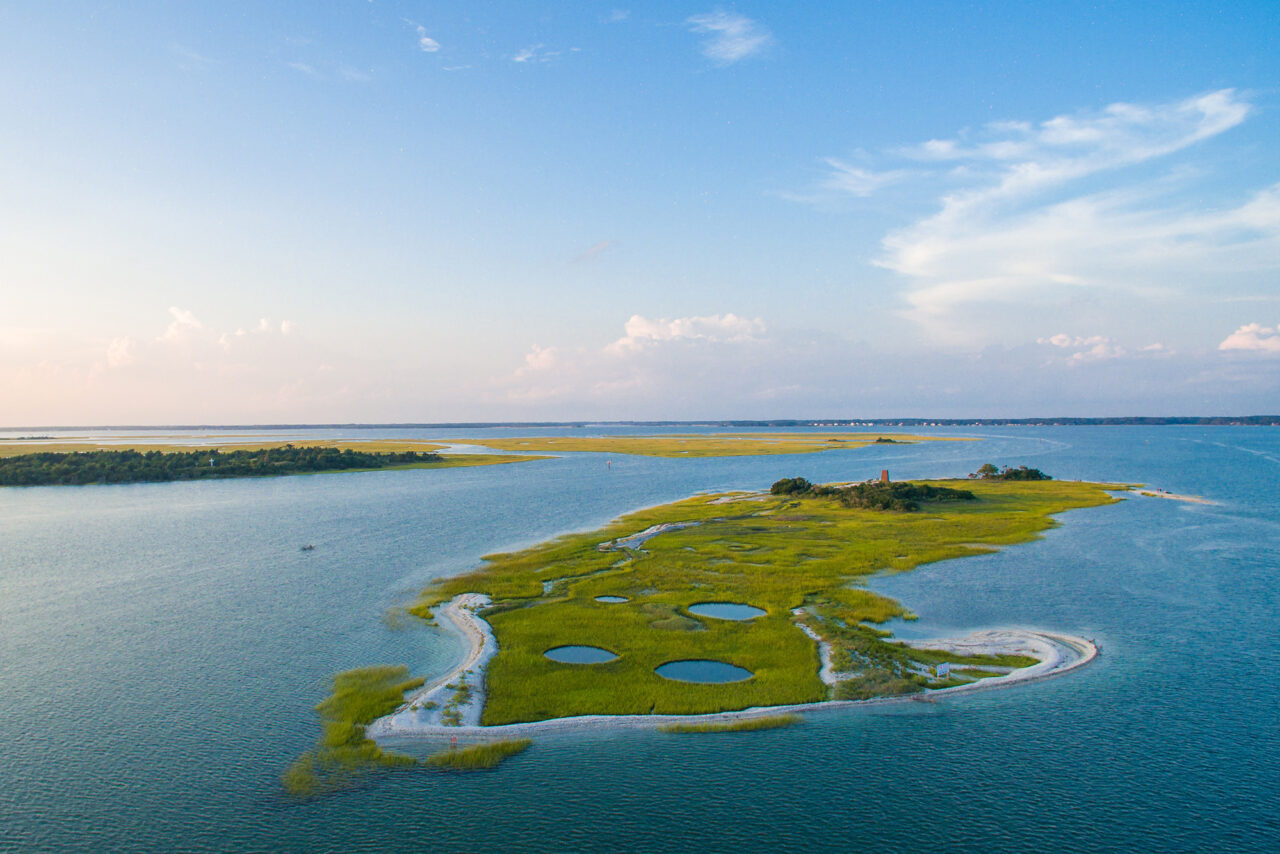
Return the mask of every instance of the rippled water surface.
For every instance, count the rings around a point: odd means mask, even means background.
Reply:
[[[1280,432],[1265,428],[1088,428],[973,429],[981,443],[892,446],[787,457],[666,460],[588,454],[511,466],[152,485],[0,489],[0,849],[20,851],[422,851],[826,851],[1109,851],[1280,850],[1280,488]],[[1096,638],[1105,648],[1100,662],[1060,679],[939,701],[820,713],[791,729],[702,737],[631,731],[545,738],[495,771],[465,775],[416,770],[387,773],[348,793],[304,803],[283,798],[277,776],[319,733],[313,710],[334,671],[371,664],[404,663],[424,677],[447,671],[462,650],[458,639],[394,615],[428,579],[473,567],[482,555],[601,525],[622,512],[707,490],[760,488],[783,476],[846,481],[890,469],[893,476],[962,475],[986,461],[1031,464],[1064,478],[1136,481],[1217,501],[1211,506],[1142,498],[1065,515],[1043,540],[994,554],[938,564],[873,582],[921,616],[900,632],[951,633],[1008,625],[1038,626]],[[463,431],[383,430],[368,435],[456,437]]]

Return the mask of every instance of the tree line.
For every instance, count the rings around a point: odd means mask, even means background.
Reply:
[[[326,447],[296,447],[290,444],[279,448],[223,451],[216,450],[170,451],[102,450],[79,452],[40,452],[0,458],[0,486],[71,485],[110,483],[158,482],[217,478],[278,475],[358,469],[375,469],[419,463],[441,462],[443,458],[438,454],[412,451],[376,453]]]
[[[841,486],[816,485],[801,477],[780,479],[771,486],[770,494],[824,497],[833,497],[849,508],[889,511],[911,512],[919,510],[922,501],[967,501],[976,500],[976,496],[969,490],[958,489],[906,482],[883,483],[878,481]]]

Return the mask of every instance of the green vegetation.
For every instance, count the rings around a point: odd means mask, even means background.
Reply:
[[[595,532],[568,535],[517,553],[487,556],[486,564],[471,573],[437,581],[410,610],[427,619],[433,606],[463,592],[484,592],[495,602],[484,614],[498,638],[498,653],[489,665],[482,724],[493,725],[587,714],[695,714],[826,700],[830,691],[820,680],[817,645],[797,627],[793,609],[803,609],[803,621],[832,645],[835,670],[853,675],[837,689],[837,696],[875,695],[942,686],[926,672],[938,661],[992,665],[997,662],[893,644],[876,624],[908,615],[899,603],[857,585],[873,572],[906,570],[924,563],[990,552],[996,547],[1031,540],[1053,524],[1053,513],[1114,502],[1105,485],[1073,482],[974,480],[958,491],[956,481],[906,484],[919,507],[913,512],[891,513],[848,504],[840,488],[814,487],[798,494],[701,496],[633,513]],[[680,659],[714,659],[745,667],[754,677],[725,684],[693,684],[662,679],[653,672],[658,665]],[[746,622],[697,618],[687,607],[705,601],[741,602],[765,609],[766,615]],[[581,644],[613,650],[618,659],[588,666],[555,662],[542,655],[547,648]],[[651,536],[640,548],[618,548],[615,544],[657,525],[684,523]],[[609,605],[594,600],[601,595],[629,597],[627,602]],[[971,499],[942,501],[955,491],[973,495]]]
[[[969,476],[973,478],[1019,481],[1036,481],[1053,479],[1040,470],[1021,465],[1016,468],[1006,466],[1002,469],[998,469],[994,464],[986,463]]]
[[[518,461],[529,458],[488,455],[442,455],[414,450],[374,452],[323,446],[285,444],[277,447],[248,450],[228,450],[216,448],[165,451],[124,449],[73,451],[41,451],[0,457],[0,486],[69,485],[152,482],[405,468],[466,466]]]
[[[474,770],[492,768],[507,758],[522,752],[530,746],[532,742],[530,738],[522,738],[484,743],[440,752],[428,757],[426,764],[433,767],[455,770]]]
[[[676,724],[659,727],[662,732],[673,733],[712,733],[754,731],[787,727],[800,723],[802,719],[798,714],[781,714],[768,716],[747,718],[733,721],[701,723]]]
[[[405,692],[420,686],[423,680],[409,678],[407,668],[402,666],[382,666],[351,670],[334,676],[333,694],[315,707],[322,720],[323,732],[315,748],[299,757],[281,777],[286,793],[296,797],[309,797],[351,786],[365,772],[374,768],[416,765],[413,758],[383,751],[365,735],[365,727],[376,719],[393,711],[403,702]]]
[[[906,482],[874,482],[858,483],[845,486],[815,486],[804,478],[783,478],[772,485],[770,491],[771,495],[798,495],[835,496],[847,507],[867,509],[912,512],[920,509],[920,502],[975,500],[975,496],[971,491],[952,488]]]
[[[576,452],[614,453],[664,457],[706,457],[809,453],[837,449],[859,448],[877,444],[893,444],[935,441],[978,441],[973,439],[908,435],[883,436],[869,433],[850,433],[840,434],[816,433],[770,433],[682,434],[647,436],[537,437],[455,440],[506,451]]]

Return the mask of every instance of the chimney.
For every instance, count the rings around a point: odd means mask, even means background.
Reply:
[[[889,477],[889,473],[887,469],[881,471],[880,478],[880,483],[884,484],[888,484],[890,482]]]

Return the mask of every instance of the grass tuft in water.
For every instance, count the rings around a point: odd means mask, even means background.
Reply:
[[[800,723],[802,718],[795,714],[783,714],[770,716],[749,718],[734,721],[679,724],[674,724],[660,727],[660,731],[670,733],[713,733],[755,731],[787,727]]]
[[[507,758],[522,752],[530,746],[532,742],[530,738],[522,738],[477,744],[459,749],[454,749],[434,754],[426,760],[426,764],[435,767],[453,770],[473,770],[493,768]]]
[[[315,707],[322,719],[323,731],[315,747],[298,758],[280,777],[285,791],[293,797],[307,798],[349,787],[357,782],[362,774],[374,768],[416,765],[414,758],[383,751],[366,736],[366,726],[378,718],[393,711],[403,703],[405,692],[421,685],[423,680],[409,678],[408,668],[403,666],[378,666],[347,671],[334,676],[333,694]]]

